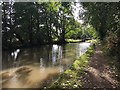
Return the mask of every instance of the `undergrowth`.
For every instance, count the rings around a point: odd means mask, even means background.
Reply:
[[[81,75],[82,77],[85,73],[84,70],[89,64],[89,59],[94,52],[93,46],[91,45],[88,49],[86,53],[81,56],[76,60],[74,61],[73,65],[62,74],[60,75],[58,80],[51,84],[52,85],[48,88],[70,88],[68,89],[76,88],[80,88],[81,86],[81,77],[82,79]]]

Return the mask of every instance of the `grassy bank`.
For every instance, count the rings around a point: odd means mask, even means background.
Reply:
[[[90,46],[88,49],[88,51],[86,53],[79,57],[79,59],[75,60],[72,66],[68,69],[62,74],[61,74],[59,78],[56,82],[52,83],[52,85],[48,88],[77,88],[81,87],[81,79],[82,77],[81,76],[85,74],[84,70],[86,66],[87,67],[89,64],[89,59],[94,52],[93,47],[94,46]]]
[[[66,39],[66,42],[69,43],[75,43],[82,42],[82,40],[80,39],[77,40],[73,39]]]

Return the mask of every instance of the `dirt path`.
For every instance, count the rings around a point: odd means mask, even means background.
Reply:
[[[90,58],[90,63],[89,67],[85,70],[86,73],[84,77],[83,75],[83,83],[84,81],[83,86],[83,88],[118,88],[119,86],[118,81],[114,78],[116,74],[115,75],[115,70],[108,65],[108,59],[109,61],[108,57],[104,56],[103,52],[101,50],[101,45],[97,45],[96,48],[94,55]]]

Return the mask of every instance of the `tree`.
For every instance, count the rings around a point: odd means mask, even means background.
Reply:
[[[54,39],[58,39],[58,42],[63,43],[65,43],[65,35],[71,30],[75,28],[76,27],[71,25],[73,25],[75,21],[73,16],[72,14],[72,10],[71,3],[67,2],[40,2],[42,3],[34,2],[18,2],[10,1],[12,2],[8,3],[3,2],[3,9],[2,7],[3,15],[2,19],[3,23],[3,31],[2,33],[4,38],[3,39],[3,46],[8,48],[8,46],[11,47],[29,46],[32,46],[42,44],[49,44],[54,42]]]
[[[112,55],[118,56],[117,57],[119,61],[120,57],[120,51],[119,53],[120,49],[120,45],[119,47],[120,41],[120,16],[119,18],[120,14],[120,5],[119,7],[120,2],[115,2],[117,3],[82,3],[83,6],[86,11],[85,13],[87,21],[95,28],[99,35],[101,40],[103,41],[107,41],[106,45],[107,44],[108,51],[110,51]]]

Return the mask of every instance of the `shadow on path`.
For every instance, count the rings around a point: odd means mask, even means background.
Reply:
[[[115,74],[115,70],[112,70],[114,69],[110,67],[107,62],[108,62],[108,57],[104,55],[102,51],[101,52],[101,48],[102,48],[100,44],[98,45],[97,46],[95,52],[91,58],[90,59],[90,63],[88,68],[86,68],[85,73],[87,73],[83,76],[82,83],[83,81],[83,86],[81,87],[86,88],[118,88],[119,86],[119,82],[114,78]]]

